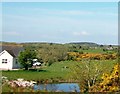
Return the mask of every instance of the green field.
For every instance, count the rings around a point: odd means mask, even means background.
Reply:
[[[12,79],[23,78],[27,80],[37,80],[46,79],[55,78],[59,78],[59,77],[64,79],[68,79],[68,74],[72,73],[71,72],[71,68],[74,68],[75,65],[81,63],[82,61],[81,62],[73,61],[64,61],[60,62],[57,62],[48,67],[43,68],[38,71],[29,71],[25,70],[27,71],[22,70],[12,71],[2,71],[2,75],[8,77],[8,79]],[[91,63],[91,67],[92,65],[92,64],[97,63],[99,63],[101,66],[106,68],[106,72],[112,71],[110,70],[114,67],[112,66],[117,62],[115,61],[109,60],[103,61],[105,60],[101,61],[103,60],[99,61],[95,61],[94,60],[90,61]],[[83,63],[79,66],[83,66],[85,64]],[[69,68],[64,68],[64,67],[68,67]],[[82,71],[84,71],[83,69]]]
[[[109,53],[114,53],[114,51],[103,51],[103,49],[99,48],[95,49],[91,49],[85,50],[78,50],[79,52],[83,51],[85,53],[100,53],[98,54],[102,53],[100,54]]]

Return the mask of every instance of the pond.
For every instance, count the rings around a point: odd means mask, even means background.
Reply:
[[[80,89],[78,84],[76,83],[60,83],[56,84],[45,84],[47,85],[44,84],[34,85],[34,90],[45,90],[53,92],[80,92]]]

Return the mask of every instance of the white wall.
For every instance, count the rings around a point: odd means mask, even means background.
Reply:
[[[2,53],[0,53],[0,69],[12,69],[12,62],[13,62],[13,57],[5,50],[3,51]],[[7,59],[7,63],[2,63],[2,59]],[[3,52],[4,52],[4,53]],[[3,54],[2,53],[3,53]]]

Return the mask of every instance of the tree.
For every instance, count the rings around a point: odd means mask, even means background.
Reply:
[[[79,63],[74,65],[76,66],[73,66],[69,69],[71,69],[71,75],[72,79],[73,79],[77,80],[80,84],[81,92],[88,92],[91,87],[94,86],[97,81],[99,76],[100,76],[101,73],[103,73],[103,69],[104,70],[102,66],[99,62],[92,62],[89,60],[85,60],[81,62],[77,62]]]
[[[20,63],[25,69],[26,70],[28,70],[29,67],[32,67],[33,61],[32,63],[32,59],[35,59],[36,57],[36,52],[35,51],[30,49],[31,48],[26,48],[24,51],[20,52],[19,57],[18,55],[18,60]]]

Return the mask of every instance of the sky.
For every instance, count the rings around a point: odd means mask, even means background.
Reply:
[[[100,44],[118,44],[118,3],[116,2],[33,2],[15,2],[5,2],[3,3],[2,4],[2,40],[0,41],[15,42],[51,42],[60,43],[79,42],[94,42]]]

